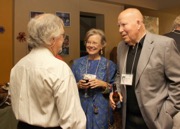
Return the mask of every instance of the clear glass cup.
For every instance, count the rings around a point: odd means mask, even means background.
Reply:
[[[85,91],[84,96],[85,98],[89,97],[89,92],[88,94],[89,90],[89,87],[85,88]],[[90,81],[87,79],[82,79],[86,81],[85,83],[88,83]]]

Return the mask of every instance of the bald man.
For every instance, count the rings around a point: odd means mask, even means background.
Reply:
[[[179,64],[180,57],[174,40],[170,38],[150,33],[146,29],[143,21],[143,17],[141,13],[138,9],[132,8],[128,8],[120,13],[118,17],[118,25],[120,34],[122,37],[123,41],[118,44],[117,53],[118,73],[117,71],[116,80],[117,87],[123,104],[122,109],[123,113],[122,117],[123,121],[123,129],[172,129],[173,125],[173,117],[177,114],[180,109],[180,62]],[[110,100],[112,108],[117,108],[112,98],[112,94],[110,94]]]

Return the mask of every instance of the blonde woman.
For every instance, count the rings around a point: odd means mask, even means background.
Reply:
[[[104,97],[102,93],[103,91],[111,88],[110,84],[114,82],[114,78],[116,71],[116,65],[111,61],[102,56],[101,56],[103,48],[105,47],[106,43],[106,41],[105,36],[103,31],[98,29],[91,29],[86,33],[85,42],[86,50],[88,54],[89,55],[87,55],[75,60],[72,66],[72,70],[76,79],[78,85],[81,104],[86,115],[87,119],[87,125],[86,129],[108,129],[108,119],[112,121],[112,109],[108,107],[108,100]]]

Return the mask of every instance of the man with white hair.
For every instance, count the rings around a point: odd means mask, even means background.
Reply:
[[[164,34],[164,35],[174,39],[176,41],[177,47],[180,53],[180,15],[176,17],[173,23],[172,30],[171,32]]]
[[[176,41],[177,47],[180,53],[180,15],[176,17],[173,23],[172,30],[171,32],[164,34],[164,35],[174,39]],[[180,117],[180,111],[178,114],[177,112],[177,116],[176,114],[173,119],[174,121],[173,129],[179,129],[180,127],[180,121],[179,123]]]
[[[18,129],[86,129],[86,118],[81,106],[78,91],[76,82],[72,72],[68,65],[63,61],[56,58],[57,53],[62,50],[62,44],[63,44],[65,35],[63,22],[60,18],[53,14],[41,14],[30,20],[28,24],[28,31],[29,35],[28,44],[32,49],[29,54],[24,57],[12,68],[10,78],[10,88],[12,104],[12,108],[16,118],[19,122],[18,125]]]

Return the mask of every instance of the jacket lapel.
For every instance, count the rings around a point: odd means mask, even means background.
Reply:
[[[137,86],[137,84],[139,80],[139,79],[148,63],[149,60],[154,47],[154,41],[152,40],[153,38],[152,39],[152,34],[148,32],[147,32],[143,45],[143,47],[141,51],[141,55],[140,55],[138,64],[136,74],[136,79],[135,86]]]

